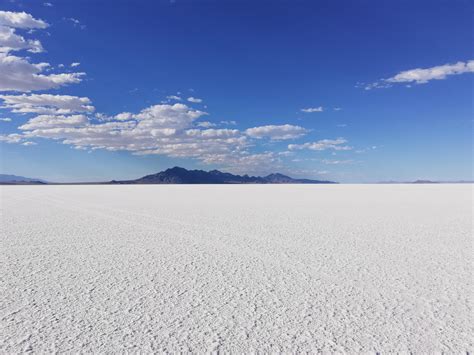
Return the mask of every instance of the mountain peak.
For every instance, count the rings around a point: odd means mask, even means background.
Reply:
[[[122,181],[115,181],[111,183],[128,184],[250,184],[279,184],[283,183],[298,184],[308,184],[335,183],[330,181],[324,181],[304,179],[294,179],[288,176],[278,173],[270,174],[264,177],[243,175],[244,176],[219,171],[214,169],[208,172],[201,170],[189,170],[176,166],[158,173],[145,176],[136,180]]]
[[[186,169],[178,166],[174,166],[176,167],[166,169],[165,172],[185,172],[189,170]]]

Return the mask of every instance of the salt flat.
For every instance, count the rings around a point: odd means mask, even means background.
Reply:
[[[80,186],[1,186],[0,352],[84,352],[269,351],[300,352],[305,351],[362,352],[371,351],[458,352],[473,351],[473,237],[472,220],[473,185],[229,185]]]

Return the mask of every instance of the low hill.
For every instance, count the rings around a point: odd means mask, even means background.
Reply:
[[[6,174],[0,174],[0,184],[46,184],[46,181],[40,180],[42,179],[29,178],[21,176]]]

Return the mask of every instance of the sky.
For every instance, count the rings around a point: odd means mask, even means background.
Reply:
[[[0,0],[0,172],[60,182],[130,179],[157,172],[173,166],[207,170],[216,169],[240,174],[263,175],[278,172],[292,176],[346,182],[408,181],[420,179],[447,180],[473,180],[473,95],[474,61],[473,2],[468,0],[392,1],[367,0],[281,1],[214,0],[54,1]]]

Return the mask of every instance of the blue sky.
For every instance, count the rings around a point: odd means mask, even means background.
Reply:
[[[262,174],[280,172],[295,176],[351,182],[427,179],[446,180],[472,179],[472,90],[474,66],[473,56],[472,1],[185,1],[47,1],[0,0],[0,122],[1,172],[58,181],[94,181],[135,178],[177,165],[208,170],[216,168],[237,173]]]

